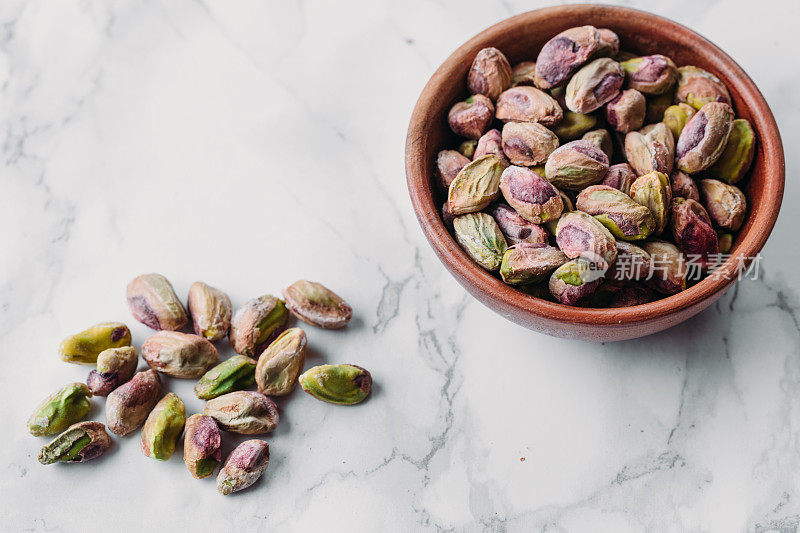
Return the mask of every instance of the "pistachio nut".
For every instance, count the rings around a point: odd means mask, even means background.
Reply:
[[[188,323],[188,316],[182,304],[169,281],[163,276],[159,274],[145,274],[134,278],[127,286],[126,297],[129,308],[134,317],[140,322],[155,330],[179,330]]]
[[[649,289],[640,283],[633,281],[627,281],[605,280],[598,288],[592,297],[590,307],[617,308],[646,304],[654,300],[655,296]]]
[[[717,77],[701,68],[693,66],[683,66],[678,69],[677,89],[675,97],[678,102],[686,103],[698,110],[708,103],[717,102],[731,104],[730,94],[726,86]]]
[[[237,354],[207,371],[200,379],[194,388],[196,395],[199,399],[208,400],[238,390],[244,389],[252,385],[255,381],[255,375],[256,361],[249,357]]]
[[[644,123],[646,108],[646,101],[644,96],[638,91],[634,89],[627,89],[622,91],[606,105],[605,111],[607,123],[618,132],[625,133],[640,129]]]
[[[38,461],[44,465],[60,462],[74,463],[79,462],[85,462],[100,456],[111,446],[111,440],[102,423],[91,421],[75,423],[61,433],[51,442],[42,448],[38,456]]]
[[[566,109],[566,99],[565,101],[566,93],[566,85],[562,85],[549,89],[548,93],[558,104],[562,111]],[[566,111],[563,112],[566,114]]]
[[[670,176],[670,180],[673,197],[680,197],[697,201],[700,200],[699,189],[692,178],[679,170],[674,170]]]
[[[631,167],[631,166],[626,163],[620,163],[622,164],[611,165],[606,175],[601,184],[609,186],[619,190],[629,195],[631,185],[636,180],[637,176]]]
[[[655,223],[653,234],[661,234],[667,226],[672,198],[672,191],[669,179],[666,175],[660,172],[655,171],[641,176],[634,181],[630,189],[630,195],[633,200],[639,204],[646,207],[651,213],[654,219]]]
[[[503,92],[497,100],[496,113],[496,118],[505,122],[536,122],[546,126],[554,126],[563,119],[563,111],[559,104],[548,94],[534,87],[526,86],[517,86]]]
[[[708,168],[718,160],[723,152],[732,128],[734,116],[733,110],[728,104],[713,102],[702,107],[685,126],[677,142],[675,155],[678,168],[688,174],[693,174]]]
[[[283,292],[287,308],[296,318],[308,324],[326,329],[340,329],[346,327],[352,316],[352,309],[344,299],[320,283],[303,280],[299,280],[286,288]]]
[[[646,238],[654,231],[655,221],[648,208],[638,203],[620,190],[604,185],[593,185],[583,190],[577,197],[576,206],[578,210],[594,216],[598,220],[618,239],[627,240],[640,240]]]
[[[510,122],[504,125],[502,132],[502,149],[513,165],[532,166],[544,163],[548,157],[559,145],[558,137],[551,131],[540,124],[531,122],[526,123]]]
[[[495,220],[489,215],[485,213],[472,213],[455,217],[453,223],[456,240],[465,252],[482,267],[489,271],[496,271],[500,268],[502,257],[507,247],[505,238]]]
[[[555,303],[555,300],[550,293],[549,286],[549,278],[548,281],[536,284],[520,285],[513,287],[518,291],[524,294]]]
[[[601,35],[595,26],[586,26],[569,28],[552,38],[541,48],[536,61],[535,74],[536,85],[544,90],[561,85],[569,79],[571,75],[589,59],[597,54],[598,50],[604,50],[608,46],[601,42]]]
[[[320,400],[330,403],[341,405],[353,405],[361,402],[367,398],[371,392],[372,382],[371,374],[365,369],[359,366],[351,364],[339,364],[337,365],[322,365],[314,367],[303,373],[299,378],[299,383],[305,392]]]
[[[624,80],[624,72],[618,63],[609,58],[600,58],[594,60],[577,71],[567,84],[565,97],[567,108],[574,112],[585,113],[593,112],[612,100],[618,95]]]
[[[535,69],[536,65],[535,62],[530,61],[526,61],[518,64],[512,68],[511,79],[511,87],[520,86],[520,85],[533,86],[535,85]]]
[[[307,342],[306,335],[301,328],[291,328],[282,333],[278,338],[269,345],[259,358],[255,371],[255,379],[260,393],[270,396],[283,396],[292,392],[297,384],[297,379],[304,368],[306,356],[306,346]]]
[[[503,257],[500,273],[504,282],[510,285],[523,285],[542,282],[554,270],[568,261],[566,255],[558,249],[545,243],[521,243],[507,249]]]
[[[503,196],[511,207],[523,218],[535,224],[539,224],[559,217],[563,209],[563,203],[556,188],[549,182],[534,171],[524,167],[510,166],[503,172],[500,182],[500,186]]]
[[[645,124],[657,123],[657,122],[661,121],[667,108],[674,104],[674,91],[669,91],[663,94],[652,96],[646,98],[646,105]]]
[[[496,204],[491,211],[491,215],[494,219],[505,237],[507,243],[512,245],[522,243],[547,243],[549,239],[547,231],[541,226],[533,223],[523,218],[512,208],[504,204]]]
[[[502,164],[503,168],[507,167],[510,163],[503,150],[502,143],[502,135],[499,129],[492,129],[487,132],[479,139],[474,155],[474,159],[477,160],[486,155],[492,154],[499,158]]]
[[[595,129],[584,134],[581,138],[582,140],[590,142],[602,150],[606,155],[610,161],[613,154],[613,141],[611,135],[607,129]]]
[[[476,149],[477,145],[477,141],[474,139],[468,139],[461,142],[457,150],[463,156],[470,160],[472,159]]]
[[[155,406],[148,416],[141,431],[141,449],[145,456],[164,461],[170,458],[174,451],[183,431],[186,420],[184,403],[178,396],[170,392],[163,397]]]
[[[687,104],[680,103],[669,107],[664,112],[662,122],[665,123],[672,133],[674,139],[679,139],[681,132],[690,119],[695,115],[696,111],[695,109]]]
[[[658,54],[634,58],[623,62],[621,66],[627,76],[628,87],[645,94],[663,94],[673,88],[678,78],[678,70],[674,62],[668,57]]]
[[[188,297],[187,306],[192,319],[195,333],[213,342],[220,340],[226,336],[230,326],[232,310],[230,298],[222,291],[201,282],[195,282],[190,286]]]
[[[671,133],[664,123],[658,123],[646,127],[639,131],[633,131],[626,134],[624,143],[625,155],[628,162],[638,175],[642,175],[657,171],[668,175],[672,172],[675,149]]]
[[[153,370],[147,370],[134,375],[131,380],[117,388],[108,395],[106,402],[106,415],[108,429],[118,436],[122,436],[140,427],[158,401],[162,391],[160,379],[157,372]]]
[[[552,127],[552,130],[560,139],[569,141],[578,139],[587,132],[596,126],[597,122],[597,117],[593,115],[573,112],[568,110],[563,113],[563,119],[557,125]]]
[[[442,209],[442,219],[444,224],[450,232],[454,231],[453,227],[453,223],[454,217],[450,211],[448,202],[444,202]]]
[[[733,246],[734,236],[730,233],[718,233],[718,243],[719,253],[726,254],[730,252]]]
[[[710,266],[715,260],[714,256],[718,253],[718,240],[717,233],[713,228],[708,214],[701,204],[693,200],[681,198],[675,198],[672,203],[671,210],[671,224],[673,239],[680,250],[702,267]]]
[[[710,173],[717,178],[732,184],[739,182],[750,168],[754,156],[756,135],[750,123],[744,119],[735,119],[724,150],[719,158],[710,169]]]
[[[678,293],[686,288],[687,263],[683,254],[674,244],[661,240],[653,239],[642,243],[641,247],[650,255],[652,276],[646,282],[649,287],[662,294],[669,295]]]
[[[221,462],[221,453],[222,443],[221,434],[216,422],[212,417],[201,414],[195,414],[186,419],[184,438],[184,461],[193,478],[200,479],[210,476]]]
[[[469,97],[464,101],[456,103],[450,110],[448,114],[448,123],[452,131],[459,136],[477,140],[488,130],[495,116],[495,106],[489,98],[481,94],[477,94]]]
[[[621,280],[639,280],[649,278],[651,271],[651,256],[641,247],[625,241],[617,241],[617,257],[606,275],[606,279]]]
[[[136,370],[138,362],[138,354],[135,348],[127,346],[118,348],[110,348],[100,353],[97,358],[97,368],[90,371],[86,383],[93,395],[98,396],[106,396],[120,385],[126,382],[132,377]]]
[[[512,71],[509,63],[504,54],[495,48],[489,47],[480,50],[474,59],[467,75],[467,85],[470,93],[484,95],[493,100],[497,99],[500,93],[511,85]]]
[[[742,191],[737,187],[718,180],[704,179],[699,184],[703,199],[703,203],[711,220],[719,227],[732,231],[739,230],[744,220],[747,208],[746,198]]]
[[[90,408],[90,400],[92,393],[84,383],[72,383],[47,396],[36,408],[28,420],[27,425],[28,431],[35,436],[44,436],[59,433],[80,420],[87,414]]]
[[[615,259],[617,254],[616,241],[610,232],[600,221],[588,214],[580,211],[573,211],[562,216],[559,220],[556,230],[556,241],[560,249],[570,258],[584,257],[605,270]]]
[[[618,36],[615,32],[608,28],[599,28],[598,32],[600,39],[600,45],[595,54],[597,56],[604,56],[611,57],[615,56],[619,53],[620,41]]]
[[[264,441],[254,439],[245,441],[238,445],[228,456],[220,469],[217,479],[217,489],[220,494],[225,495],[245,489],[255,483],[263,474],[269,463],[269,445]]]
[[[260,351],[263,346],[276,331],[280,331],[285,325],[290,315],[283,301],[269,294],[249,300],[233,314],[229,336],[229,341],[235,352],[244,355],[253,356]]]
[[[550,277],[549,286],[551,295],[560,303],[573,306],[587,306],[601,282],[605,271],[602,269],[598,270],[598,266],[593,262],[582,257],[571,260],[556,269]]]
[[[213,417],[221,428],[227,431],[246,435],[273,432],[279,421],[278,409],[274,402],[259,392],[251,391],[235,391],[207,401],[204,410],[204,414]]]
[[[63,361],[68,362],[86,364],[95,364],[100,353],[106,349],[127,346],[131,346],[131,333],[125,324],[117,322],[105,322],[93,326],[79,333],[68,337],[61,342],[59,349],[59,355]]]
[[[151,368],[167,375],[178,378],[198,378],[219,361],[218,352],[210,341],[197,335],[171,331],[159,331],[148,338],[142,346],[142,356]]]
[[[547,180],[560,189],[580,191],[587,186],[598,183],[604,178],[609,166],[608,158],[604,152],[591,142],[583,140],[576,140],[563,145],[555,150],[548,159],[545,165],[545,169]]]
[[[500,177],[505,167],[498,157],[490,154],[479,158],[466,165],[458,174],[449,187],[448,198],[449,207],[452,214],[459,215],[476,212],[485,208],[499,196],[499,187]]]

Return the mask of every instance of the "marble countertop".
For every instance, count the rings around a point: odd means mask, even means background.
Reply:
[[[0,345],[4,360],[0,421],[9,442],[1,458],[0,511],[4,530],[36,532],[106,530],[410,531],[796,531],[800,522],[800,287],[797,274],[800,189],[792,178],[800,163],[800,86],[797,2],[773,2],[769,8],[743,1],[618,2],[649,9],[692,27],[722,47],[754,78],[776,114],[787,151],[787,185],[783,211],[763,254],[760,281],[743,281],[712,307],[683,325],[646,339],[606,345],[561,340],[529,332],[503,319],[469,297],[436,260],[413,216],[403,174],[404,139],[411,110],[428,77],[453,49],[488,25],[546,2],[501,0],[226,1],[14,0],[0,4],[0,184]],[[372,370],[376,385],[371,400],[353,409],[330,406],[299,392],[280,404],[281,424],[268,438],[272,460],[264,477],[251,489],[227,498],[216,494],[213,480],[192,480],[178,453],[164,463],[142,457],[136,433],[116,441],[107,456],[85,465],[40,466],[35,457],[43,442],[22,430],[35,403],[63,384],[86,379],[87,367],[59,362],[56,348],[63,337],[102,320],[122,320],[131,326],[137,348],[151,332],[131,318],[123,298],[127,280],[145,271],[164,273],[183,297],[192,281],[202,280],[228,291],[235,306],[264,293],[276,294],[299,277],[322,281],[348,300],[356,311],[350,329],[336,333],[308,328],[311,364],[352,361]],[[189,413],[202,409],[189,381],[169,380],[168,387],[185,399]],[[90,417],[104,421],[102,401],[96,401]]]

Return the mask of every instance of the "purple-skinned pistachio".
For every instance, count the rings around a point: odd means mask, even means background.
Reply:
[[[593,216],[603,224],[617,239],[630,240],[640,240],[649,236],[655,228],[655,222],[650,210],[619,190],[605,185],[594,185],[586,188],[577,197],[576,206],[578,210]]]
[[[613,153],[613,141],[611,135],[607,129],[595,129],[584,134],[581,138],[582,140],[590,142],[599,148],[605,153],[609,160],[611,160]]]
[[[563,209],[563,202],[555,187],[547,180],[534,171],[524,167],[510,166],[503,172],[500,182],[500,188],[505,199],[514,210],[525,219],[537,225],[559,217]]]
[[[353,311],[350,305],[341,297],[320,283],[304,280],[298,280],[283,291],[286,306],[293,316],[307,324],[326,329],[340,329],[346,327],[351,319]]]
[[[510,285],[524,285],[543,281],[554,270],[568,261],[566,255],[558,249],[545,243],[520,243],[507,249],[503,257],[500,272],[503,281]]]
[[[638,177],[631,186],[629,194],[634,201],[647,208],[651,213],[655,222],[653,233],[655,235],[662,233],[666,227],[669,217],[672,198],[672,190],[667,175],[657,171],[652,172]]]
[[[640,129],[644,122],[646,107],[646,102],[644,96],[638,91],[634,89],[626,89],[613,99],[606,106],[606,119],[609,125],[617,131],[624,133]]]
[[[38,456],[39,462],[45,465],[60,462],[72,463],[85,462],[100,456],[111,446],[111,440],[102,423],[91,421],[75,423],[59,435],[50,443],[42,448]]]
[[[511,164],[503,150],[502,141],[502,135],[500,130],[496,129],[491,129],[482,136],[478,141],[473,157],[475,161],[486,155],[494,155],[499,158],[504,169]]]
[[[264,441],[254,439],[240,443],[228,456],[220,469],[217,479],[217,489],[220,494],[225,495],[245,489],[255,483],[263,474],[269,463],[269,445]]]
[[[589,305],[592,297],[602,281],[604,271],[591,261],[580,257],[569,261],[556,269],[550,277],[549,286],[551,294],[558,302],[567,305],[584,307]]]
[[[672,196],[676,198],[679,197],[700,201],[700,197],[698,187],[692,178],[679,170],[674,170],[670,176],[670,181],[672,192]]]
[[[617,241],[617,257],[605,277],[610,280],[640,280],[650,277],[651,271],[651,256],[641,247],[625,241]]]
[[[236,353],[252,357],[258,354],[266,345],[272,336],[281,331],[285,326],[290,314],[283,301],[271,295],[265,295],[246,301],[233,315],[229,335],[230,344]]]
[[[187,300],[187,307],[193,323],[193,327],[196,334],[213,342],[220,340],[226,336],[229,330],[232,311],[230,298],[222,291],[203,282],[194,282],[190,287]]]
[[[155,330],[168,330],[175,331],[179,330],[188,323],[188,316],[185,309],[175,293],[173,287],[165,277],[159,274],[145,274],[134,278],[128,285],[126,291],[127,303],[132,314],[140,322]]]
[[[731,184],[739,182],[750,168],[754,156],[756,140],[756,134],[749,122],[744,119],[737,119],[733,121],[732,128],[723,152],[719,158],[709,170],[714,177]]]
[[[563,117],[562,107],[548,94],[534,87],[526,86],[518,86],[505,91],[498,97],[496,109],[496,118],[505,122],[536,122],[546,126],[553,126],[559,123]]]
[[[668,107],[664,112],[662,122],[665,123],[672,133],[674,139],[679,139],[681,132],[690,119],[696,114],[696,110],[687,104],[681,103]]]
[[[599,28],[598,32],[600,40],[600,45],[595,54],[597,56],[613,57],[619,53],[620,41],[619,36],[612,30],[608,28]]]
[[[708,214],[701,204],[695,201],[681,198],[677,198],[672,201],[671,216],[671,223],[673,239],[680,250],[703,268],[710,265],[716,260],[712,256],[718,255],[718,238]]]
[[[548,232],[541,226],[533,223],[523,218],[513,209],[507,205],[501,203],[494,206],[490,213],[504,235],[508,244],[514,245],[521,243],[548,243]]]
[[[581,26],[567,29],[549,40],[541,49],[536,61],[535,76],[536,84],[539,88],[546,89],[558,86],[566,82],[575,71],[598,52],[603,46],[600,33],[594,26]]]
[[[106,401],[106,414],[108,429],[118,436],[124,436],[142,425],[150,412],[158,401],[162,390],[161,383],[158,373],[152,369],[134,374],[131,380],[120,386],[109,394]]]
[[[605,270],[615,260],[617,253],[616,242],[613,236],[603,224],[591,215],[580,211],[572,211],[560,217],[556,230],[556,241],[560,249],[570,258],[584,257]]]
[[[718,180],[704,179],[699,182],[699,187],[702,194],[703,203],[711,220],[719,227],[732,231],[738,231],[743,223],[747,208],[746,198],[742,191],[737,187]]]
[[[495,116],[495,107],[491,100],[487,97],[480,94],[476,94],[471,96],[464,101],[456,103],[450,110],[448,114],[448,123],[452,131],[459,136],[477,140],[488,130]]]
[[[438,153],[435,168],[436,181],[441,191],[447,191],[452,182],[463,167],[470,163],[470,160],[459,152],[454,150],[443,150]]]
[[[628,307],[648,303],[655,300],[655,296],[653,292],[639,282],[626,280],[620,281],[606,279],[598,288],[591,299],[591,307],[612,308]]]
[[[565,144],[558,148],[549,156],[545,165],[545,169],[547,180],[560,189],[575,190],[581,190],[587,186],[598,183],[604,178],[609,166],[607,155],[593,143],[583,140],[577,140]]]
[[[184,438],[184,461],[193,478],[200,479],[210,476],[221,462],[221,452],[222,440],[220,431],[216,422],[212,417],[201,414],[194,414],[186,420]]]
[[[682,171],[691,175],[706,169],[715,163],[723,153],[733,125],[734,114],[732,109],[728,104],[716,102],[706,104],[700,109],[685,126],[677,142],[675,154],[677,167]]]
[[[512,68],[511,87],[523,85],[531,86],[535,86],[535,69],[536,65],[535,62],[530,61],[526,61],[518,64]]]
[[[706,103],[717,102],[731,104],[730,92],[721,80],[709,72],[694,66],[683,66],[678,69],[677,89],[675,97],[678,102],[687,103],[699,111]]]
[[[512,72],[509,63],[504,54],[495,48],[490,47],[480,50],[473,61],[467,76],[467,84],[471,94],[477,94],[484,95],[492,100],[496,100],[500,93],[509,87],[511,83]]]
[[[279,415],[277,407],[274,402],[262,394],[254,391],[235,391],[215,398],[208,401],[204,408],[203,414],[213,417],[221,429],[234,433],[247,435],[272,432],[279,422]]]
[[[544,163],[548,157],[559,145],[558,137],[552,131],[538,123],[529,122],[525,123],[509,122],[504,125],[502,133],[502,150],[513,165],[528,166],[533,166]]]
[[[471,162],[462,169],[450,185],[448,193],[448,202],[451,213],[456,216],[480,211],[492,203],[499,195],[500,177],[505,167],[502,162],[497,156],[489,154]]]
[[[633,131],[626,134],[624,143],[625,155],[628,162],[638,175],[644,175],[656,171],[668,175],[672,172],[675,152],[674,143],[671,133],[664,123],[657,123],[645,127],[638,131]]]
[[[686,288],[687,264],[686,259],[682,252],[673,244],[662,240],[653,239],[642,243],[641,246],[651,257],[652,276],[645,282],[649,287],[662,294],[669,295],[678,293]]]
[[[470,213],[455,217],[453,222],[455,238],[463,250],[469,255],[471,259],[490,272],[499,270],[503,254],[508,246],[504,236],[493,217],[486,213]]]
[[[138,354],[135,348],[130,346],[124,347],[107,349],[100,353],[97,359],[97,368],[90,371],[86,383],[94,396],[106,396],[120,385],[127,382],[135,373],[138,362]]]
[[[659,95],[669,91],[676,83],[678,76],[678,70],[674,62],[668,57],[658,54],[630,59],[620,64],[627,75],[628,87],[645,94]]]
[[[142,356],[151,368],[172,377],[194,379],[201,377],[207,370],[219,362],[218,352],[214,346],[209,340],[197,335],[171,331],[159,331],[148,338],[142,346]]]
[[[631,185],[637,178],[636,174],[629,164],[625,163],[615,164],[610,166],[606,175],[601,184],[609,186],[619,190],[626,194],[629,194]]]
[[[564,112],[562,121],[557,125],[552,127],[552,130],[560,139],[568,141],[579,139],[583,135],[597,125],[597,117],[593,115],[579,113],[575,113],[571,111]]]
[[[619,93],[624,80],[624,74],[619,64],[609,58],[600,58],[593,61],[580,69],[570,80],[566,88],[566,105],[572,111],[582,113],[589,113],[598,109],[616,97]]]

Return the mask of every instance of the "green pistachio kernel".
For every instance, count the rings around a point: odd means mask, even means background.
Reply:
[[[84,462],[96,458],[107,450],[111,444],[111,440],[106,432],[105,427],[102,423],[91,421],[75,423],[58,436],[50,443],[42,448],[38,456],[39,463],[46,465],[58,462]]]
[[[574,111],[565,111],[562,120],[558,125],[554,126],[552,130],[560,139],[568,141],[579,139],[584,134],[595,127],[597,123],[597,117],[593,115],[573,112]]]
[[[359,366],[351,364],[340,364],[338,365],[323,365],[311,368],[300,376],[299,382],[304,391],[318,399],[330,403],[342,405],[353,405],[361,402],[370,394],[372,383],[371,375],[367,370]]]
[[[735,119],[724,150],[715,164],[709,170],[710,175],[728,183],[734,184],[740,181],[750,168],[754,155],[756,140],[755,132],[749,122],[744,119]]]
[[[82,419],[88,412],[90,408],[90,403],[88,399],[93,395],[84,383],[72,383],[47,397],[37,407],[28,421],[28,431],[35,436],[44,436],[62,432],[72,424]]]
[[[125,324],[117,322],[108,322],[98,324],[63,340],[59,349],[59,354],[62,360],[66,362],[89,364],[95,364],[100,353],[107,349],[131,345],[131,333]]]
[[[204,400],[208,400],[236,390],[242,390],[252,385],[255,381],[255,375],[256,361],[249,357],[242,355],[234,355],[234,356],[210,369],[203,375],[194,388],[197,397]]]
[[[166,460],[170,458],[183,431],[186,420],[184,403],[175,393],[168,393],[156,405],[149,415],[142,429],[141,438],[141,448],[145,456],[152,457],[159,460]]]

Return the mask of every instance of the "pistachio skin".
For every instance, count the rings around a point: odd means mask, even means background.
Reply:
[[[253,434],[268,433],[274,430],[279,421],[279,413],[274,402],[262,394],[254,391],[236,391],[218,397],[208,401],[205,406],[203,413],[214,418],[220,428],[233,433],[249,435]]]
[[[298,280],[283,291],[283,295],[288,309],[296,318],[308,324],[325,329],[341,329],[347,326],[352,317],[352,309],[344,299],[320,283],[303,280]]]
[[[747,208],[746,198],[742,191],[737,187],[718,180],[705,179],[698,182],[705,207],[711,220],[719,227],[732,231],[738,231],[743,223]]]
[[[499,270],[503,255],[507,247],[505,238],[495,220],[489,215],[485,213],[472,213],[455,217],[453,223],[456,240],[464,251],[478,264],[483,268],[491,272]]]
[[[490,154],[496,156],[501,162],[503,168],[507,167],[510,163],[506,155],[503,151],[501,130],[496,129],[491,129],[482,136],[478,141],[474,155],[474,160],[479,159],[486,155]]]
[[[732,109],[728,104],[713,102],[702,107],[685,126],[677,142],[675,155],[678,168],[682,171],[691,175],[706,169],[715,163],[723,153],[733,125],[734,114]]]
[[[503,204],[496,204],[490,213],[496,222],[504,236],[508,244],[514,245],[521,243],[547,243],[549,238],[547,232],[542,226],[533,223],[523,218],[513,209],[507,205]]]
[[[524,167],[510,166],[503,172],[500,182],[500,189],[504,198],[513,209],[523,218],[535,224],[540,224],[559,217],[563,209],[563,202],[556,189],[553,185],[534,171]]]
[[[550,277],[549,286],[550,293],[559,303],[572,306],[588,306],[593,295],[602,281],[602,271],[598,272],[593,263],[582,258],[577,258],[569,261],[555,270]]]
[[[448,191],[448,202],[450,211],[454,215],[460,215],[477,212],[485,208],[499,196],[499,189],[500,177],[505,167],[498,157],[490,154],[481,157],[467,164],[458,174],[451,184]]]
[[[670,181],[673,197],[680,197],[697,201],[700,201],[700,194],[697,186],[692,178],[679,170],[674,170],[670,176]]]
[[[520,166],[533,166],[544,163],[548,157],[559,145],[558,137],[552,131],[538,123],[519,123],[511,122],[504,125],[502,132],[502,149],[512,164]]]
[[[712,225],[708,214],[701,204],[695,201],[681,198],[677,198],[672,201],[671,214],[671,225],[673,238],[678,247],[685,255],[697,257],[700,267],[708,267],[713,261],[712,256],[718,254],[718,239],[717,234]]]
[[[664,112],[662,122],[665,123],[672,133],[674,139],[679,139],[681,132],[690,119],[696,114],[696,110],[687,104],[681,103],[668,107]]]
[[[92,393],[84,383],[72,383],[46,397],[36,408],[28,420],[27,425],[28,431],[35,436],[44,436],[62,432],[71,425],[81,420],[88,412],[90,408],[90,400]]]
[[[299,374],[303,371],[305,365],[307,340],[305,332],[299,328],[291,328],[282,333],[260,356],[255,369],[255,379],[260,393],[269,396],[284,396],[290,394],[295,388]]]
[[[686,288],[686,277],[687,271],[686,260],[682,252],[673,244],[662,240],[652,239],[641,244],[642,248],[650,255],[653,267],[653,276],[647,280],[646,284],[660,294],[669,295],[678,293]]]
[[[686,103],[699,110],[707,103],[716,102],[731,104],[730,94],[726,86],[717,77],[701,68],[693,66],[683,66],[678,69],[677,89],[675,96],[677,102]]]
[[[655,171],[650,173],[643,175],[636,179],[631,186],[630,193],[631,198],[639,204],[646,207],[651,213],[655,222],[655,226],[653,230],[653,234],[661,234],[666,227],[669,219],[670,206],[672,201],[672,189],[668,178],[665,174]]]
[[[588,186],[600,182],[605,176],[609,167],[607,155],[591,142],[582,140],[570,142],[559,147],[549,156],[545,166],[545,172],[548,181],[558,188],[578,191]]]
[[[627,240],[640,240],[649,236],[655,228],[655,221],[648,208],[638,203],[623,192],[611,187],[603,185],[593,185],[581,191],[576,200],[576,206],[578,210],[594,216],[598,220],[618,239]]]
[[[536,122],[549,127],[557,124],[563,119],[563,111],[560,105],[548,94],[534,87],[526,86],[518,86],[504,91],[497,100],[496,113],[496,119],[506,122]]]
[[[106,415],[108,429],[118,436],[123,436],[140,427],[158,401],[162,390],[161,383],[158,373],[152,369],[134,374],[131,380],[120,386],[109,394],[106,401]]]
[[[656,171],[668,175],[672,172],[674,163],[675,145],[670,131],[663,122],[645,127],[638,131],[633,131],[626,134],[624,143],[625,155],[628,162],[638,175],[644,175]]]
[[[563,113],[563,119],[555,126],[551,128],[560,140],[570,141],[578,139],[587,132],[596,126],[597,122],[597,117],[589,114],[576,113],[568,110]]]
[[[201,414],[194,414],[186,420],[184,436],[184,462],[192,476],[196,479],[200,479],[211,476],[221,461],[221,454],[222,440],[220,431],[216,422],[212,417]]]
[[[621,164],[611,165],[606,175],[601,184],[617,189],[629,195],[631,185],[636,180],[637,175],[628,163],[622,163]]]
[[[617,241],[617,257],[606,275],[606,279],[611,280],[636,280],[645,279],[649,277],[651,273],[651,256],[641,247],[625,241]]]
[[[622,133],[626,133],[631,131],[640,129],[644,122],[646,110],[646,102],[644,96],[638,91],[634,89],[626,89],[621,92],[606,105],[605,109],[606,119],[609,125],[617,131]]]
[[[523,85],[531,86],[535,86],[535,71],[536,63],[531,61],[527,61],[516,64],[512,69],[511,82],[512,87]]]
[[[448,123],[452,131],[459,136],[477,140],[488,130],[495,116],[495,106],[489,98],[482,95],[478,94],[472,96],[461,102],[456,103],[450,110],[448,114]]]
[[[435,167],[436,182],[441,191],[447,191],[450,185],[462,168],[471,162],[470,160],[459,152],[454,150],[442,150],[437,155]]]
[[[232,308],[230,298],[222,291],[201,282],[196,282],[191,285],[188,295],[187,306],[193,322],[194,330],[196,334],[209,340],[215,342],[227,336],[231,322]]]
[[[595,27],[587,25],[568,29],[551,38],[541,49],[536,61],[535,74],[535,81],[537,86],[542,89],[548,89],[561,85],[567,81],[573,73],[600,50],[608,46],[601,42],[601,34]]]
[[[512,77],[512,70],[509,63],[504,54],[495,48],[490,47],[480,50],[474,59],[467,76],[467,86],[472,95],[478,94],[484,95],[493,100],[497,99],[500,93],[510,86]]]
[[[454,231],[453,223],[454,217],[449,208],[449,204],[445,201],[441,209],[442,219],[445,226],[450,232]]]
[[[263,474],[269,463],[269,445],[264,441],[254,439],[243,442],[232,451],[223,464],[217,478],[217,489],[220,494],[227,495],[247,488],[256,482]]]
[[[598,58],[583,67],[567,83],[565,100],[567,108],[574,112],[583,113],[591,113],[612,100],[618,95],[624,81],[624,72],[618,63],[609,58]]]
[[[86,383],[94,396],[106,396],[117,387],[130,379],[135,372],[138,364],[138,354],[135,348],[127,346],[118,348],[112,348],[105,350],[98,355],[97,362],[97,368],[90,371]]]
[[[51,442],[43,447],[38,455],[38,461],[44,465],[52,464],[57,462],[74,463],[85,462],[100,456],[111,446],[111,440],[106,432],[105,427],[102,423],[90,421],[76,423],[72,425],[59,435]]]
[[[365,400],[371,392],[372,382],[371,374],[365,369],[359,366],[351,364],[340,364],[338,365],[322,365],[311,368],[299,377],[299,383],[304,391],[317,399],[330,403],[340,405],[355,405]]]
[[[183,431],[186,420],[184,403],[175,393],[168,393],[158,402],[145,421],[141,434],[141,450],[145,456],[164,461],[170,458],[173,453]]]
[[[462,142],[459,146],[457,150],[458,152],[469,160],[473,158],[477,145],[477,141],[473,139],[469,139]]]
[[[285,325],[290,314],[283,301],[271,295],[265,295],[249,300],[233,314],[229,336],[230,343],[236,353],[248,356],[254,356],[276,331],[280,331]]]
[[[566,255],[557,248],[544,243],[521,243],[507,249],[503,257],[500,273],[504,282],[510,285],[524,285],[544,281],[551,272],[568,261]]]
[[[155,330],[168,330],[175,331],[180,329],[188,323],[188,317],[185,309],[175,293],[171,283],[162,275],[153,273],[141,275],[133,279],[127,286],[126,297],[129,308],[134,317],[140,322]]]
[[[585,133],[580,139],[592,143],[605,153],[609,160],[611,160],[613,153],[613,141],[611,135],[607,129],[596,129]]]
[[[751,166],[755,150],[756,134],[749,122],[744,119],[735,119],[732,124],[731,131],[723,152],[719,158],[709,170],[711,175],[723,181],[734,184],[740,181],[745,175]]]
[[[606,56],[611,57],[615,56],[619,53],[620,41],[619,37],[615,32],[608,28],[599,28],[598,33],[600,40],[600,45],[595,54],[597,56]]]
[[[244,389],[255,383],[255,375],[256,361],[246,356],[237,354],[207,371],[200,379],[194,388],[196,396],[200,399],[209,400],[227,393]]]
[[[210,368],[219,362],[218,352],[210,341],[197,335],[171,331],[159,331],[148,338],[142,346],[142,356],[151,368],[167,375],[177,378],[195,379],[200,377]]]
[[[68,337],[61,342],[59,349],[59,356],[64,362],[87,364],[95,364],[100,353],[106,349],[127,346],[131,346],[131,332],[125,324],[117,322],[105,322],[93,326],[79,333]]]
[[[678,78],[678,70],[674,62],[668,57],[657,54],[632,59],[622,62],[621,66],[627,76],[628,87],[642,93],[656,95],[663,94],[673,88]]]
[[[571,259],[582,257],[589,260],[605,269],[615,260],[617,255],[616,242],[613,236],[603,224],[591,215],[580,211],[574,211],[565,214],[560,218],[556,230],[556,241],[560,249]]]

